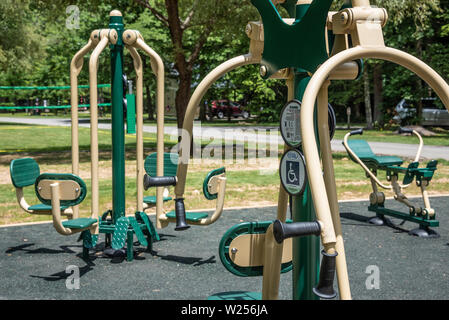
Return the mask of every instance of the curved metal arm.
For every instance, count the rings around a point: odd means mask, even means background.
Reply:
[[[445,105],[449,111],[449,87],[441,76],[423,62],[416,58],[402,51],[386,47],[364,47],[358,46],[339,53],[327,60],[315,73],[311,79],[306,89],[301,110],[301,133],[303,137],[303,145],[307,166],[307,170],[313,198],[318,219],[322,221],[321,217],[326,217],[330,216],[330,210],[327,195],[324,191],[325,187],[320,165],[320,161],[316,143],[313,122],[315,101],[320,89],[332,70],[342,63],[356,59],[363,58],[376,58],[394,62],[407,68],[418,75],[432,87]],[[326,224],[324,225],[322,236],[323,245],[334,242],[335,235],[330,228],[326,228]]]
[[[98,143],[98,103],[97,80],[98,60],[101,53],[106,47],[110,40],[109,35],[116,31],[113,29],[104,29],[100,31],[100,41],[92,53],[89,62],[89,74],[90,96],[90,115],[91,151],[91,180],[92,196],[91,209],[93,218],[98,218],[99,210],[99,174],[98,170],[99,166]],[[98,227],[95,233],[98,233]]]
[[[87,44],[76,53],[72,59],[70,66],[71,113],[71,138],[72,148],[71,146],[72,154],[72,173],[78,175],[79,175],[79,136],[78,129],[79,125],[78,120],[78,77],[82,69],[84,63],[83,59],[86,54],[97,46],[99,42],[99,30],[93,30]],[[77,218],[79,214],[79,210],[76,205],[73,209],[73,214],[74,218]]]
[[[218,66],[213,70],[202,80],[193,93],[189,101],[184,119],[179,152],[179,162],[177,171],[178,183],[175,188],[175,194],[177,198],[183,198],[185,190],[185,185],[189,159],[190,157],[190,143],[192,138],[193,124],[196,109],[200,103],[203,97],[212,84],[227,73],[239,67],[254,64],[260,63],[260,58],[249,53],[235,57],[225,62]]]
[[[128,45],[143,50],[151,59],[151,66],[157,78],[157,100],[156,104],[157,108],[157,161],[156,176],[163,176],[164,162],[163,158],[164,150],[164,96],[165,86],[164,82],[165,78],[165,68],[161,57],[151,48],[146,44],[138,31],[134,30],[126,30],[123,35],[123,41]],[[163,187],[156,187],[156,212],[157,228],[161,228],[165,226],[161,221],[161,218],[163,214]],[[142,175],[142,179],[138,180],[140,184],[143,179]]]
[[[423,140],[420,134],[415,130],[413,130],[412,133],[416,136],[418,137],[419,141],[419,146],[416,155],[414,159],[414,162],[419,162],[419,158],[420,159],[423,146]]]
[[[143,138],[143,69],[142,60],[136,49],[132,46],[126,45],[126,47],[129,51],[133,59],[134,63],[134,67],[136,74],[136,148],[137,184],[137,211],[142,212],[143,210],[143,187],[142,183],[145,171],[144,171]]]

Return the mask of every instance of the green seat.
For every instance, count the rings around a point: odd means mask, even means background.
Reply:
[[[65,228],[76,229],[81,229],[86,228],[91,226],[98,221],[97,219],[89,218],[76,218],[78,219],[74,219],[62,222],[62,224]]]
[[[145,198],[144,196],[143,202],[147,204],[156,204],[156,196],[146,196]],[[164,197],[163,200],[164,202],[172,200],[172,197]]]
[[[50,211],[52,210],[52,206],[51,205],[41,204],[37,204],[29,207],[29,210],[36,211]],[[68,206],[61,206],[60,208],[62,211],[68,208]]]
[[[21,188],[33,185],[40,174],[39,166],[35,160],[31,158],[23,158],[19,159],[11,160],[10,167],[10,172],[11,178],[13,185],[17,188]]]
[[[348,140],[348,145],[353,152],[368,166],[372,167],[377,168],[377,167],[384,168],[388,166],[398,166],[402,164],[403,160],[397,157],[393,156],[378,156],[374,154],[368,143],[364,140]],[[356,162],[352,156],[351,159]]]
[[[178,162],[179,156],[175,153],[164,153],[164,169],[163,176],[176,176],[177,172]],[[155,177],[157,176],[157,153],[153,153],[146,157],[144,164],[145,172],[150,176]]]
[[[208,217],[208,215],[207,213],[199,212],[186,212],[186,221],[198,222],[200,220]],[[176,214],[175,211],[171,211],[166,214],[166,216],[169,218],[175,219],[176,218]]]

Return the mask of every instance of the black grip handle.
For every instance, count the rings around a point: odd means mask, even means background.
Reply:
[[[350,131],[350,136],[355,135],[362,135],[363,133],[363,128],[359,128],[361,129],[355,129],[357,130]]]
[[[175,206],[176,222],[176,226],[174,230],[179,231],[185,230],[191,227],[186,223],[186,214],[185,210],[184,199],[182,198],[178,198],[176,199],[175,200]]]
[[[409,128],[406,128],[400,127],[398,131],[399,135],[400,134],[406,133],[411,134],[413,133],[413,129]]]
[[[333,254],[328,254],[324,250],[321,252],[323,256],[321,262],[320,270],[319,279],[318,285],[312,289],[313,293],[321,298],[326,299],[331,299],[335,298],[337,294],[333,287],[334,277],[335,279],[336,263],[336,259],[337,253]]]
[[[278,243],[282,243],[286,239],[292,237],[298,237],[303,236],[314,235],[318,236],[321,232],[321,228],[320,224],[316,221],[310,222],[305,222],[283,223],[279,220],[275,220],[273,227],[273,232],[275,239]]]
[[[172,176],[152,177],[145,173],[143,182],[144,186],[145,191],[146,190],[151,187],[171,186],[175,186],[177,182],[176,176]]]

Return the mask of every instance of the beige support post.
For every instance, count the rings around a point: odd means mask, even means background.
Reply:
[[[332,216],[332,220],[336,236],[336,243],[335,248],[338,254],[336,258],[337,269],[337,278],[341,300],[351,300],[351,295],[346,260],[343,238],[341,226],[340,216],[334,171],[332,152],[330,145],[330,141],[328,121],[328,87],[331,81],[327,80],[321,88],[317,98],[319,137],[321,154],[327,195],[328,195],[330,208]]]
[[[278,244],[274,238],[273,229],[273,224],[271,224],[265,233],[265,237],[264,250],[265,248],[263,267],[262,296],[262,300],[277,300],[279,295],[279,287],[282,259],[282,255],[284,243]],[[278,198],[277,215],[277,219],[282,222],[286,222],[287,209],[289,196],[281,182],[280,184]],[[290,78],[285,81],[288,89],[288,102],[294,98],[294,80],[292,75]],[[284,153],[289,150],[288,144],[284,144]]]
[[[83,57],[97,45],[99,41],[99,30],[94,30],[91,34],[90,38],[87,44],[75,54],[71,61],[70,68],[71,101],[71,121],[72,165],[72,173],[79,176],[79,155],[78,122],[78,77],[84,64]],[[77,205],[73,209],[73,218],[78,218],[79,214],[79,209]]]
[[[135,30],[126,30],[123,35],[123,39],[126,44],[142,50],[151,57],[151,64],[153,71],[156,75],[157,79],[157,103],[156,101],[157,109],[157,163],[156,176],[163,176],[164,172],[164,117],[164,94],[165,68],[162,60],[158,54],[144,42],[143,38],[139,32]],[[156,187],[156,228],[163,228],[168,224],[162,220],[164,220],[163,205],[163,187]],[[142,184],[143,178],[140,183]]]
[[[136,49],[132,46],[126,45],[126,47],[129,51],[133,59],[135,72],[136,72],[136,159],[137,175],[136,179],[137,185],[137,211],[143,212],[143,188],[144,166],[143,141],[143,69],[142,60]]]
[[[117,39],[117,32],[113,29],[102,29],[100,32],[100,41],[92,53],[90,58],[89,65],[90,102],[90,115],[91,151],[91,198],[92,196],[91,204],[92,218],[98,218],[99,212],[99,164],[98,141],[98,95],[97,80],[98,60],[101,53],[106,47],[109,42],[115,43]],[[98,235],[99,231],[99,226],[98,223],[93,233]]]
[[[60,210],[60,198],[59,183],[56,182],[50,185],[51,189],[51,201],[52,209],[53,225],[57,232],[63,235],[70,235],[72,234],[72,230],[67,228],[64,228],[62,224]]]

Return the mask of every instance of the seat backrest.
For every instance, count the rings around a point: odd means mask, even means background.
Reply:
[[[214,179],[214,177],[221,176],[225,175],[225,167],[221,167],[223,168],[216,169],[209,172],[205,178],[203,184],[203,192],[206,199],[211,200],[216,199],[218,194],[217,188],[218,182],[218,180]]]
[[[10,166],[10,172],[11,178],[13,185],[17,188],[22,188],[28,186],[33,185],[40,174],[39,166],[35,160],[31,158],[22,158],[16,159],[11,161]]]
[[[353,152],[360,158],[375,158],[376,156],[373,152],[368,143],[364,140],[348,140],[348,145]]]
[[[47,205],[51,205],[51,184],[57,182],[59,183],[60,197],[60,204],[63,206],[76,206],[84,200],[87,194],[87,187],[83,180],[79,177],[73,174],[45,173],[36,178],[35,189],[37,196],[41,202]]]
[[[177,172],[178,162],[179,156],[175,153],[164,153],[164,167],[163,176],[176,176]],[[149,176],[156,177],[157,175],[157,153],[155,152],[146,157],[144,164],[145,171]]]

